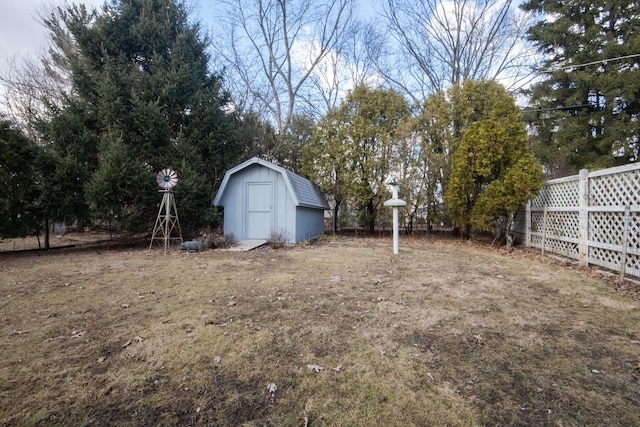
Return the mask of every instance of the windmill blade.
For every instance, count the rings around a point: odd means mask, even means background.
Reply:
[[[164,190],[169,190],[173,188],[178,182],[178,176],[177,172],[169,168],[165,168],[158,172],[156,177],[156,181],[159,186]]]

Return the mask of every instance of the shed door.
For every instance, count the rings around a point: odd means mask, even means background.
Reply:
[[[272,230],[273,220],[273,190],[271,182],[261,182],[259,183],[247,183],[246,201],[247,213],[246,235],[248,239],[268,239]]]

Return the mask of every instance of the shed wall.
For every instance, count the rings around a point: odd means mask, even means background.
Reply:
[[[295,210],[297,215],[296,222],[296,243],[304,240],[308,240],[314,237],[322,236],[324,233],[324,210],[307,208],[303,207],[299,207]]]
[[[294,200],[287,188],[282,174],[269,170],[276,175],[278,184],[277,187],[279,192],[276,197],[276,212],[274,225],[271,231],[275,233],[282,233],[286,238],[288,243],[296,243],[295,239],[296,209]],[[269,234],[266,238],[270,238]]]
[[[225,206],[224,217],[224,234],[233,234],[236,240],[241,240],[249,238],[257,238],[268,239],[272,231],[285,233],[292,243],[295,235],[295,207],[294,202],[286,187],[282,175],[278,172],[260,165],[251,165],[245,169],[237,172],[230,179],[221,204]],[[250,203],[248,199],[249,187],[253,185],[253,191],[258,188],[268,188],[268,186],[261,186],[255,184],[266,184],[271,183],[272,194],[268,197],[271,201],[270,209],[272,214],[267,214],[264,207],[266,195],[256,208],[255,202]],[[251,220],[250,230],[248,226]],[[248,231],[250,231],[252,235],[248,235]],[[249,208],[254,210],[250,213]]]

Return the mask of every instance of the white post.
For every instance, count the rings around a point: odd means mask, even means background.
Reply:
[[[399,230],[398,207],[393,206],[393,252],[394,254],[398,254],[399,248],[398,249],[399,244],[399,240],[398,236]]]
[[[531,201],[528,201],[526,205],[525,214],[525,246],[527,247],[531,247],[531,228],[532,224],[531,217]]]
[[[579,203],[579,237],[578,235],[579,263],[580,266],[588,266],[588,256],[589,244],[588,227],[589,215],[588,211],[589,201],[589,172],[586,168],[579,171],[578,201]]]
[[[392,195],[392,199],[385,201],[384,204],[385,206],[389,206],[393,208],[393,253],[398,255],[398,247],[399,245],[398,240],[399,228],[398,207],[408,205],[405,201],[398,199],[398,184],[394,182],[388,183],[391,187]]]
[[[630,206],[626,204],[625,208],[624,219],[624,228],[622,246],[621,262],[620,273],[620,280],[623,281],[625,280],[626,266],[627,251],[628,243],[629,228],[630,214]]]
[[[547,227],[547,207],[545,207],[543,213],[543,229],[542,244],[541,255],[544,256],[545,254],[546,243]]]

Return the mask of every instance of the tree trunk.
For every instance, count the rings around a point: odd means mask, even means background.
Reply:
[[[408,221],[405,228],[407,234],[412,235],[413,233],[414,220],[414,216],[415,215],[412,214],[408,215]]]
[[[45,249],[50,249],[50,241],[49,236],[50,238],[49,220],[47,219],[45,220],[45,224],[44,233],[45,231],[44,237],[44,241]]]
[[[373,200],[369,200],[369,202],[368,202],[365,210],[366,214],[366,221],[368,226],[369,232],[374,233],[375,231],[375,222],[376,218],[374,205],[373,204]]]
[[[463,240],[469,240],[471,236],[471,225],[467,223],[468,224],[464,224],[464,225],[460,231],[461,232],[461,236]]]
[[[515,213],[509,213],[507,219],[505,227],[506,248],[510,251],[513,247],[514,233],[513,226],[514,228]]]

